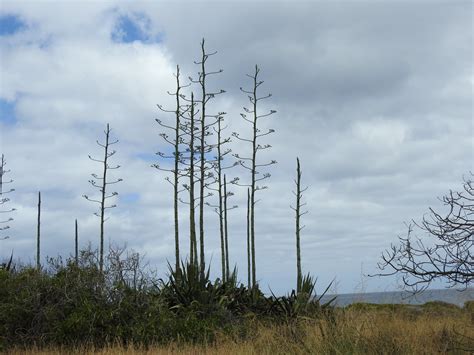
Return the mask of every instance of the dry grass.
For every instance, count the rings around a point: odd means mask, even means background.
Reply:
[[[474,353],[474,314],[465,310],[455,309],[449,310],[443,309],[421,310],[405,308],[375,307],[355,307],[344,311],[339,309],[333,320],[301,320],[297,323],[275,325],[271,326],[262,324],[257,325],[251,336],[244,339],[237,335],[218,335],[216,343],[193,345],[176,343],[165,345],[159,345],[146,349],[117,346],[112,345],[104,349],[56,349],[44,350],[32,349],[27,351],[14,349],[10,354],[42,354],[89,353],[106,355],[131,354],[282,354],[429,354],[448,353],[459,354]]]

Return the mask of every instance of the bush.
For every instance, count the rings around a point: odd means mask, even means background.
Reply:
[[[295,319],[300,316],[319,317],[324,309],[312,295],[314,283],[307,284],[309,292],[282,297],[266,297],[258,288],[250,290],[237,282],[236,271],[225,283],[218,279],[212,282],[209,277],[209,271],[202,279],[195,265],[184,264],[178,274],[170,268],[168,279],[157,281],[152,272],[143,265],[138,254],[115,248],[107,255],[103,274],[97,268],[97,253],[89,249],[82,251],[78,263],[71,259],[64,262],[61,258],[50,258],[45,268],[41,270],[26,266],[0,270],[0,351],[13,347],[88,346],[101,347],[112,343],[127,346],[131,344],[143,346],[173,342],[199,343],[212,342],[217,333],[249,335],[249,328],[255,318],[263,321],[278,322],[282,319]]]

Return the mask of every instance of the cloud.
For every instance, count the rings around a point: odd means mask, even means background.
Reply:
[[[385,149],[393,151],[397,150],[404,143],[407,133],[407,127],[401,122],[379,119],[381,120],[365,121],[359,121],[354,123],[353,128],[355,138],[377,149]]]

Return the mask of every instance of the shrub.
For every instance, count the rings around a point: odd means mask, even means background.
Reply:
[[[88,346],[101,347],[111,343],[125,345],[136,344],[144,347],[172,342],[203,343],[213,342],[217,333],[231,334],[248,337],[256,320],[273,323],[286,319],[295,319],[301,316],[317,318],[323,314],[322,310],[329,309],[328,305],[321,306],[313,295],[314,283],[312,278],[306,279],[306,291],[283,297],[265,296],[257,287],[251,290],[238,283],[235,269],[226,282],[219,279],[211,281],[209,277],[209,269],[203,278],[198,268],[192,264],[183,264],[178,273],[170,267],[168,280],[157,281],[152,272],[143,265],[139,256],[122,248],[110,249],[105,261],[102,274],[97,266],[97,252],[89,249],[81,251],[78,262],[72,259],[64,261],[60,258],[50,258],[42,270],[26,266],[19,266],[13,269],[0,268],[0,350],[16,347],[40,347],[59,346],[73,347]]]

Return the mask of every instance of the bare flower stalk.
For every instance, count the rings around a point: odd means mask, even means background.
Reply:
[[[4,196],[16,190],[12,188],[5,191],[4,186],[8,184],[13,183],[13,180],[5,180],[4,177],[6,174],[10,173],[10,170],[5,170],[6,162],[4,155],[2,153],[0,163],[0,216],[4,214],[8,214],[15,211],[17,209],[13,208],[6,209],[1,209],[4,205],[8,203],[10,199]],[[6,230],[10,229],[9,222],[13,221],[13,217],[0,217],[0,232],[6,231]],[[7,235],[3,236],[0,235],[0,240],[4,240],[9,238],[10,236]]]
[[[297,293],[301,292],[302,279],[303,279],[301,264],[301,258],[300,235],[300,231],[306,226],[302,226],[300,220],[302,216],[308,213],[308,211],[302,212],[301,208],[307,204],[301,202],[303,194],[307,189],[307,187],[301,189],[301,179],[302,173],[301,171],[299,158],[297,158],[297,171],[295,183],[296,187],[296,192],[293,191],[293,193],[296,197],[296,207],[291,206],[289,207],[295,211],[295,218],[296,226],[295,230],[296,238],[296,245],[297,267]]]
[[[75,220],[75,261],[76,265],[78,265],[79,257],[78,238],[78,222],[76,218]]]
[[[226,277],[226,280],[229,280],[230,272],[229,252],[228,235],[228,213],[229,209],[227,203],[229,195],[230,196],[232,196],[232,193],[228,193],[227,190],[227,183],[226,176],[224,173],[223,194],[223,210],[224,230],[225,252]],[[236,208],[238,206],[232,206],[232,208]]]
[[[167,177],[165,178],[173,187],[174,219],[175,258],[175,268],[177,272],[180,270],[180,254],[179,231],[179,193],[181,192],[179,188],[179,179],[181,175],[180,164],[182,160],[182,153],[180,150],[180,146],[183,142],[182,121],[182,115],[186,112],[181,103],[182,95],[181,90],[188,86],[182,86],[180,82],[180,69],[177,65],[175,77],[176,79],[176,92],[168,94],[174,97],[176,102],[175,110],[166,110],[161,105],[157,105],[161,111],[174,114],[175,119],[174,126],[168,125],[164,123],[159,119],[155,121],[162,127],[172,131],[174,138],[170,139],[166,133],[161,133],[160,135],[164,141],[172,146],[173,150],[173,154],[170,156],[162,152],[157,153],[161,158],[173,160],[173,168],[171,169],[165,168],[159,164],[151,165],[154,167],[162,171],[171,172],[173,176],[172,180]]]
[[[229,169],[239,164],[238,161],[228,165],[224,164],[226,157],[231,153],[231,149],[224,149],[225,145],[230,142],[230,137],[223,138],[223,131],[226,127],[222,127],[224,111],[217,118],[217,129],[214,127],[214,131],[217,135],[217,143],[215,144],[217,152],[214,165],[216,184],[217,182],[217,188],[213,188],[209,186],[209,189],[217,192],[218,196],[218,202],[216,206],[206,202],[206,204],[213,207],[219,218],[219,227],[221,247],[221,257],[222,279],[225,282],[228,278],[230,268],[228,262],[228,246],[227,214],[228,210],[227,203],[227,198],[233,194],[229,192],[229,195],[227,192],[227,183],[224,170]],[[238,207],[234,206],[231,209]],[[236,180],[234,179],[231,183],[232,183]]]
[[[227,268],[226,261],[225,236],[224,234],[223,205],[223,188],[221,179],[222,177],[222,161],[223,157],[222,148],[222,141],[221,137],[222,129],[221,124],[222,120],[220,116],[218,120],[217,139],[217,169],[218,195],[219,201],[218,205],[219,225],[220,236],[221,246],[221,253],[222,275],[222,280],[225,281],[226,279],[226,272]]]
[[[251,183],[248,185],[241,184],[237,181],[237,185],[250,187],[250,233],[251,255],[251,265],[252,287],[257,288],[255,240],[255,206],[257,202],[255,196],[256,192],[268,188],[264,186],[257,185],[257,183],[270,177],[270,173],[266,173],[259,177],[256,175],[260,174],[258,168],[266,167],[277,163],[274,159],[266,163],[257,163],[257,156],[259,151],[271,148],[269,144],[262,145],[258,143],[260,137],[266,136],[274,132],[272,128],[262,134],[258,124],[260,119],[273,115],[277,111],[271,110],[266,113],[260,114],[258,111],[258,103],[263,100],[272,97],[271,93],[265,96],[258,96],[258,87],[264,83],[259,78],[260,68],[256,65],[254,75],[246,75],[252,79],[252,90],[247,90],[240,88],[243,93],[247,94],[251,106],[250,108],[244,107],[245,113],[241,113],[241,117],[252,125],[252,134],[251,138],[243,138],[235,131],[232,136],[244,142],[250,143],[252,147],[252,152],[250,157],[244,157],[234,153],[234,155],[239,161],[241,166],[250,172],[251,176]]]
[[[117,152],[114,150],[110,150],[110,146],[118,143],[118,140],[110,141],[111,128],[107,122],[106,130],[104,131],[105,139],[105,143],[100,143],[97,139],[96,143],[104,150],[103,160],[93,158],[89,155],[90,160],[100,163],[102,166],[102,175],[101,177],[94,173],[91,174],[93,178],[89,182],[92,186],[99,189],[100,195],[100,199],[93,199],[86,195],[82,196],[89,201],[99,204],[99,212],[93,213],[100,218],[100,237],[99,260],[99,269],[101,273],[103,272],[104,260],[104,224],[106,220],[105,213],[107,209],[115,208],[117,204],[107,205],[107,200],[118,195],[117,191],[109,194],[106,191],[108,186],[122,181],[121,177],[110,182],[107,178],[108,171],[118,169],[121,165],[111,166],[109,164],[109,159]]]
[[[250,289],[252,284],[251,283],[252,279],[251,272],[252,271],[251,266],[251,244],[250,239],[251,241],[250,232],[250,211],[251,213],[250,204],[250,188],[247,188],[247,216],[246,220],[247,232],[247,259],[248,281],[248,289]]]
[[[40,235],[41,215],[41,192],[38,192],[38,199],[37,218],[37,247],[36,260],[36,264],[37,270],[41,270],[40,248]]]
[[[198,265],[197,249],[196,226],[195,209],[196,211],[195,183],[195,138],[195,132],[196,128],[195,121],[195,110],[194,93],[191,93],[191,100],[189,130],[190,137],[189,140],[189,148],[188,148],[190,156],[189,159],[189,186],[188,190],[189,194],[189,206],[190,224],[189,222],[190,230],[190,263],[194,265]]]
[[[206,67],[206,63],[209,58],[218,52],[208,53],[205,49],[205,40],[203,39],[201,43],[201,60],[194,62],[201,67],[198,73],[198,79],[194,80],[190,78],[191,82],[199,85],[201,89],[201,98],[200,102],[201,110],[199,152],[199,170],[200,174],[199,179],[199,223],[200,263],[200,274],[203,279],[205,272],[205,259],[204,212],[205,198],[210,196],[204,192],[209,185],[206,181],[213,176],[209,171],[211,162],[207,159],[206,154],[213,150],[213,146],[206,143],[206,137],[212,134],[209,128],[217,123],[216,116],[207,114],[207,106],[210,100],[225,92],[224,90],[213,92],[209,91],[207,85],[207,79],[209,76],[221,73],[222,69],[215,71],[208,71]],[[210,118],[215,119],[210,123],[206,120]]]

